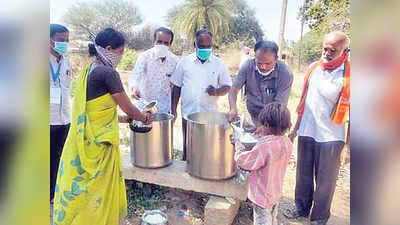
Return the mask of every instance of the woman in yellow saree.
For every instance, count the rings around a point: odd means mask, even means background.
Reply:
[[[56,186],[53,210],[53,225],[118,225],[127,213],[126,193],[119,150],[118,122],[127,122],[129,118],[140,120],[146,123],[150,123],[150,116],[142,113],[132,105],[123,88],[119,75],[115,70],[122,56],[125,41],[121,33],[108,27],[96,36],[95,43],[89,45],[89,53],[96,56],[97,60],[84,68],[81,72],[75,85],[72,109],[71,127],[61,157]],[[118,117],[117,110],[117,104],[128,115]]]

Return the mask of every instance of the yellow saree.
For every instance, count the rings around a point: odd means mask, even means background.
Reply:
[[[75,86],[72,110],[72,117],[70,130],[61,157],[55,193],[53,215],[53,225],[118,225],[120,220],[126,216],[127,212],[126,194],[125,183],[122,174],[122,168],[120,156],[119,145],[117,105],[110,94],[106,94],[90,101],[86,101],[86,93],[87,79],[91,65],[87,65],[81,72]]]

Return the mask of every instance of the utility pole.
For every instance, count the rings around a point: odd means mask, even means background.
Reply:
[[[304,3],[303,6],[301,10],[301,16],[300,14],[301,24],[301,32],[300,41],[299,50],[298,67],[298,71],[300,71],[301,67],[301,62],[303,47],[303,41],[302,43],[303,35],[303,31],[305,20],[304,15],[305,17],[304,12],[305,12],[304,7]]]
[[[299,18],[301,21],[301,33],[299,45],[298,66],[298,71],[300,71],[301,67],[301,62],[303,51],[303,35],[305,20],[306,20],[305,16],[306,8],[310,7],[309,6],[309,2],[308,0],[304,0],[303,4],[300,9],[298,16],[298,20]]]
[[[285,41],[284,36],[285,30],[286,18],[287,6],[288,0],[282,0],[282,7],[281,18],[280,25],[279,42],[279,46],[281,54],[284,47],[284,43]]]

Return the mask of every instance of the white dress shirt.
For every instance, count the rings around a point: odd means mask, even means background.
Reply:
[[[170,76],[174,71],[179,60],[178,57],[169,51],[164,61],[160,58],[155,55],[154,47],[140,54],[137,60],[131,76],[128,79],[128,83],[130,91],[134,88],[138,89],[141,95],[141,97],[148,101],[157,100],[157,108],[158,112],[162,113],[166,113],[170,112],[171,104],[171,99]]]
[[[212,55],[210,57],[206,62],[202,63],[197,57],[195,53],[189,55],[184,57],[180,60],[174,73],[172,74],[171,81],[175,86],[181,87],[181,107],[182,115],[185,120],[189,114],[200,112],[209,112],[218,111],[218,96],[210,96],[206,91],[207,87],[211,85],[216,88],[219,88],[223,86],[232,86],[232,81],[228,71],[227,67],[220,58]]]
[[[344,63],[341,66],[331,72],[325,71],[319,65],[312,73],[309,82],[304,111],[298,132],[298,136],[303,136],[312,137],[317,142],[341,141],[345,141],[345,125],[332,122],[331,117],[331,113],[341,93],[343,85],[344,69]]]
[[[62,56],[58,64],[57,59],[54,55],[50,54],[50,63],[56,73],[59,64],[61,64],[59,77],[55,82],[52,77],[51,71],[49,71],[49,75],[50,87],[61,87],[61,100],[59,104],[50,103],[50,125],[65,125],[70,123],[71,119],[71,107],[70,96],[71,72],[72,74],[71,68],[71,64],[68,58]]]

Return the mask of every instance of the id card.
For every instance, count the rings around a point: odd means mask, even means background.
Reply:
[[[50,104],[61,104],[61,87],[50,87]]]

